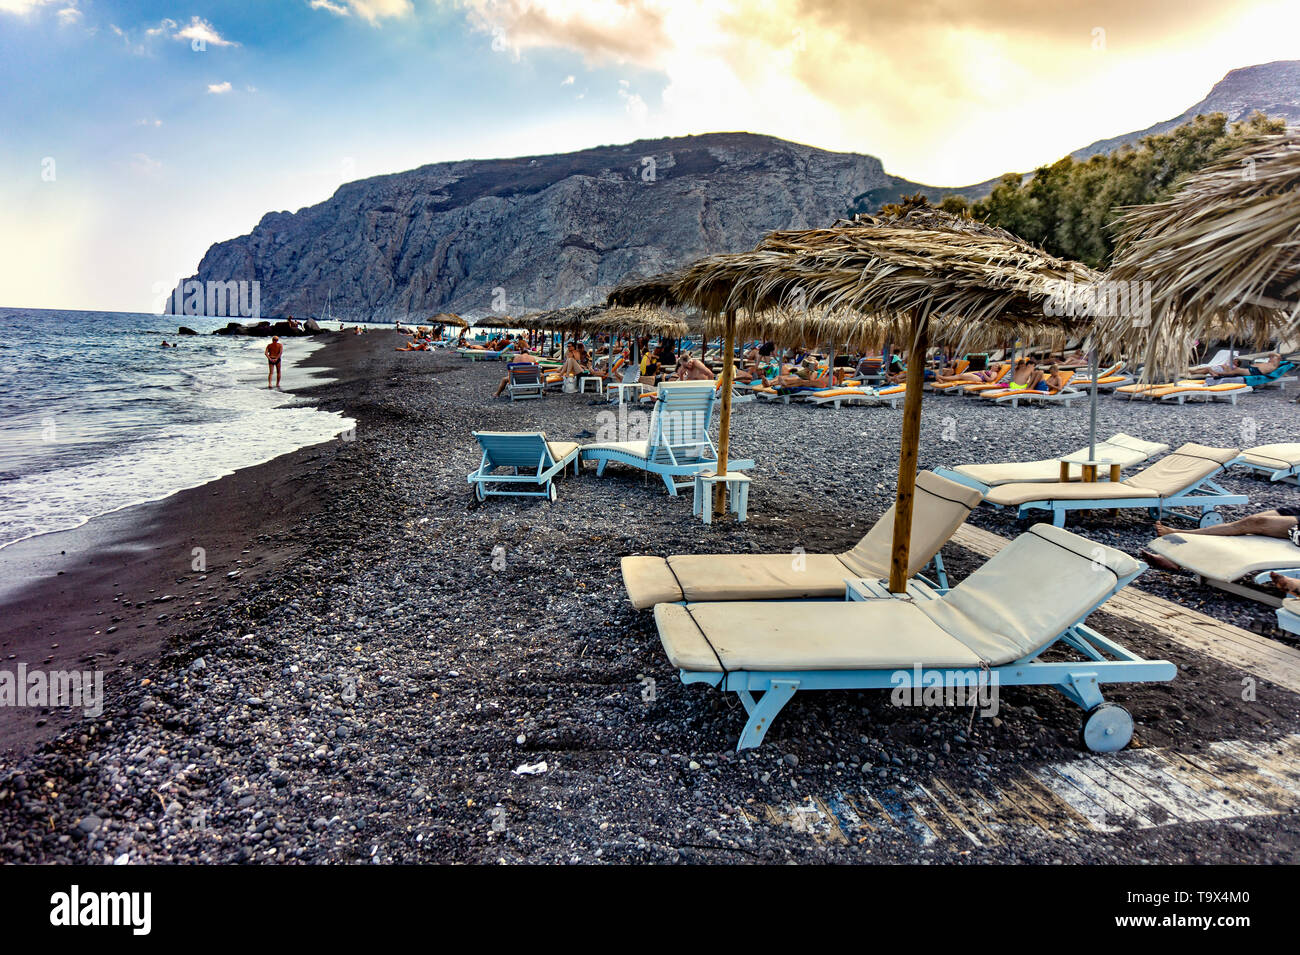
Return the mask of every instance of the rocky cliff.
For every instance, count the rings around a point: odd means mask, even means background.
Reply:
[[[879,160],[867,155],[830,152],[765,136],[742,133],[717,133],[599,147],[561,155],[441,163],[344,185],[327,201],[300,211],[267,213],[251,234],[211,246],[194,277],[202,281],[259,281],[263,317],[321,315],[329,293],[333,317],[351,320],[419,319],[439,310],[475,316],[601,301],[609,288],[625,278],[656,273],[710,253],[752,247],[768,230],[826,225],[850,210],[868,211],[903,194],[920,191],[935,201],[952,192],[978,199],[996,180],[962,188],[931,188],[885,173]],[[1300,125],[1300,61],[1283,61],[1232,71],[1201,101],[1183,114],[1149,128],[1092,144],[1074,153],[1083,158],[1176,126],[1200,113],[1223,111],[1236,121],[1259,109]]]
[[[1215,85],[1204,99],[1179,115],[1142,130],[1131,132],[1121,136],[1095,142],[1072,153],[1078,159],[1114,150],[1123,144],[1134,144],[1144,136],[1166,132],[1200,115],[1218,112],[1224,113],[1230,122],[1241,121],[1257,111],[1263,111],[1272,117],[1285,118],[1290,126],[1300,126],[1300,60],[1274,62],[1233,70]]]
[[[878,158],[830,152],[769,137],[742,133],[721,133],[602,147],[561,155],[444,163],[342,185],[329,201],[296,212],[267,213],[251,234],[212,246],[199,265],[198,280],[260,280],[262,315],[319,315],[329,292],[332,316],[350,319],[416,318],[436,310],[482,315],[501,308],[512,314],[542,307],[596,302],[624,277],[655,273],[709,253],[750,247],[771,229],[827,225],[866,192],[920,187],[885,174]]]

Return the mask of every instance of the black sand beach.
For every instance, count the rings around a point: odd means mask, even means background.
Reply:
[[[472,500],[464,475],[478,462],[471,429],[541,429],[561,440],[599,429],[602,408],[575,394],[513,405],[489,397],[504,369],[439,352],[395,354],[390,333],[338,337],[312,358],[340,376],[309,394],[358,419],[355,440],[323,443],[193,490],[0,553],[6,583],[26,560],[39,577],[6,598],[0,650],[15,663],[104,667],[107,703],[100,719],[0,709],[0,861],[605,862],[761,861],[1298,862],[1300,825],[1294,813],[1117,832],[1015,835],[988,844],[919,838],[890,828],[825,824],[841,804],[884,803],[920,784],[984,793],[1029,769],[1079,760],[1079,711],[1047,689],[1004,689],[997,719],[971,718],[970,710],[894,708],[885,692],[804,693],[783,711],[760,750],[733,753],[742,718],[734,698],[680,683],[663,655],[650,614],[633,611],[624,597],[617,564],[625,553],[840,550],[855,542],[893,498],[901,410],[738,406],[732,455],[756,458],[750,522],[704,526],[657,482],[623,470],[562,480],[557,501]],[[1300,696],[1261,681],[1254,701],[1242,701],[1242,672],[1200,655],[1148,628],[1102,613],[1093,625],[1146,654],[1178,664],[1176,681],[1107,691],[1135,715],[1138,747],[1207,752],[1220,740],[1272,741],[1300,731]],[[921,466],[1048,456],[1086,444],[1087,408],[981,409],[959,399],[934,399],[924,406]],[[1147,439],[1239,446],[1245,418],[1258,444],[1293,439],[1298,414],[1288,395],[1261,393],[1236,406],[1149,407],[1103,399],[1100,438],[1120,429]],[[1265,609],[1213,595],[1183,578],[1150,570],[1137,586],[1282,641]],[[1146,515],[1096,516],[1072,519],[1070,529],[1134,553],[1151,535]],[[1295,500],[1300,491],[1233,474],[1224,485],[1251,495],[1253,510]],[[956,580],[982,560],[953,545],[944,554]],[[979,510],[971,522],[1009,537],[1016,521]],[[190,570],[192,547],[207,549],[207,575]]]

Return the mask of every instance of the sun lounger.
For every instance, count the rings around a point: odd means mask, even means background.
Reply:
[[[1300,443],[1281,443],[1261,446],[1244,450],[1241,454],[1239,464],[1254,472],[1266,474],[1272,482],[1287,481],[1291,483],[1300,483]]]
[[[1073,400],[1087,397],[1086,394],[1069,387],[1074,374],[1067,371],[1048,376],[1046,380],[1048,390],[1027,389],[1005,389],[979,392],[977,397],[997,403],[1017,407],[1021,401],[1033,401],[1045,404],[1063,404],[1068,407]]]
[[[467,478],[480,502],[490,496],[530,496],[549,497],[553,502],[557,497],[553,479],[572,462],[575,475],[579,467],[579,445],[575,442],[549,442],[543,432],[473,432],[483,451],[479,469],[468,474]],[[522,490],[531,485],[537,490]]]
[[[1300,635],[1300,598],[1290,597],[1283,600],[1282,605],[1276,612],[1277,619],[1279,628],[1296,635]]]
[[[959,465],[951,469],[938,467],[936,473],[986,494],[989,488],[1012,483],[1054,483],[1060,481],[1060,459],[1047,459],[1036,461],[1013,463]],[[1167,444],[1144,441],[1124,433],[1118,433],[1095,446],[1096,460],[1106,460],[1123,468],[1132,467],[1170,448]],[[1082,466],[1073,463],[1068,473],[1072,481],[1082,478]],[[1089,448],[1084,446],[1077,454],[1088,454]]]
[[[1267,585],[1269,572],[1286,573],[1300,567],[1300,549],[1285,539],[1256,535],[1226,536],[1169,534],[1155,539],[1146,546],[1149,551],[1173,562],[1205,583],[1227,592],[1276,607],[1282,602],[1275,592],[1255,589],[1237,582],[1244,578],[1254,575],[1256,584]]]
[[[942,382],[932,382],[929,386],[932,391],[939,394],[971,394],[964,389],[972,387],[982,389],[1003,388],[1011,370],[1010,364],[1003,363],[994,366],[992,380],[987,382],[958,381]]]
[[[1248,375],[1243,377],[1244,384],[1256,388],[1270,387],[1275,385],[1284,389],[1286,384],[1297,380],[1296,376],[1290,376],[1286,374],[1296,368],[1295,362],[1284,361],[1275,369],[1269,373]]]
[[[796,400],[819,406],[829,404],[838,410],[844,403],[855,404],[895,404],[899,393],[896,389],[904,386],[891,386],[885,390],[867,387],[840,387],[823,389],[809,392],[796,396]]]
[[[1234,405],[1241,396],[1251,393],[1252,388],[1244,383],[1235,383],[1208,385],[1201,381],[1189,380],[1161,384],[1135,384],[1118,387],[1112,392],[1115,397],[1128,400],[1148,400],[1182,404],[1188,400],[1197,398],[1207,401],[1227,401]]]
[[[651,417],[648,439],[591,444],[581,448],[581,461],[597,461],[597,476],[602,475],[609,462],[621,463],[661,476],[670,495],[676,496],[678,489],[693,486],[693,475],[703,470],[714,470],[718,467],[717,452],[708,431],[717,397],[713,381],[679,381],[661,383]],[[727,471],[741,471],[754,466],[752,459],[727,462]]]
[[[1099,371],[1096,383],[1099,391],[1110,390],[1133,382],[1132,377],[1123,373],[1124,362],[1117,362]],[[1072,386],[1085,391],[1090,391],[1094,380],[1085,372],[1073,380]]]
[[[1188,443],[1123,481],[1048,483],[1019,482],[992,487],[985,496],[985,502],[998,507],[1017,507],[1017,517],[1026,518],[1032,510],[1051,510],[1055,526],[1063,527],[1066,511],[1086,509],[1147,508],[1154,519],[1176,507],[1198,508],[1201,513],[1200,526],[1221,523],[1223,518],[1215,509],[1218,505],[1237,506],[1248,504],[1248,496],[1230,494],[1210,479],[1238,462],[1237,449],[1214,448]]]
[[[1119,551],[1047,525],[1038,525],[1015,539],[968,578],[942,596],[924,584],[912,580],[907,599],[896,599],[875,581],[849,588],[850,601],[797,603],[739,602],[659,603],[654,615],[664,650],[685,684],[700,682],[737,694],[749,715],[736,749],[758,747],[780,710],[797,691],[813,689],[921,689],[926,686],[975,688],[1008,685],[1052,686],[1087,711],[1082,739],[1090,750],[1111,753],[1127,746],[1134,726],[1126,709],[1103,701],[1100,684],[1172,680],[1176,670],[1170,662],[1145,660],[1086,626],[1085,619],[1147,566]],[[1047,663],[1041,657],[1052,646],[1063,651]]]
[[[853,548],[843,553],[722,554],[623,557],[621,566],[624,583],[631,603],[640,610],[665,602],[694,601],[843,599],[846,579],[888,577],[891,556],[894,512],[892,506]],[[917,575],[933,562],[938,588],[948,588],[940,551],[981,498],[978,492],[924,471],[917,475],[915,512],[911,538],[909,576]]]
[[[527,362],[513,362],[507,365],[507,392],[511,401],[543,397],[545,385],[540,368],[535,364]]]

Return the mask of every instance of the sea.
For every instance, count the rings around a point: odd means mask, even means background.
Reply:
[[[179,337],[173,316],[106,312],[0,308],[0,548],[35,535],[73,528],[107,512],[163,498],[292,451],[348,433],[355,423],[346,416],[314,407],[310,401],[266,387],[267,364],[262,352],[269,339],[211,335],[226,319],[185,318],[200,335]],[[329,381],[328,370],[301,368],[300,361],[322,345],[305,338],[289,338],[284,341],[283,388],[292,389]],[[164,340],[179,347],[161,348]]]

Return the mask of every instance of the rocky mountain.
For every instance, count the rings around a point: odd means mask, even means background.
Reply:
[[[319,315],[329,293],[332,315],[354,319],[418,318],[436,310],[477,316],[503,310],[511,314],[548,306],[596,302],[625,277],[659,272],[709,253],[753,246],[768,230],[823,225],[842,215],[856,199],[875,190],[891,199],[901,189],[925,188],[886,174],[876,157],[828,151],[748,133],[718,133],[599,147],[562,155],[441,163],[346,184],[327,201],[296,212],[267,213],[251,234],[211,246],[194,277],[202,281],[259,280],[262,315]]]
[[[955,192],[974,199],[986,194],[996,180],[961,188],[932,188],[887,173],[875,156],[834,152],[749,133],[715,133],[593,148],[567,154],[441,163],[345,184],[327,201],[295,212],[268,212],[250,234],[211,246],[193,278],[206,282],[259,281],[263,317],[320,315],[329,294],[332,316],[354,320],[418,319],[440,310],[475,316],[601,301],[609,288],[628,277],[653,274],[710,253],[750,247],[770,230],[824,225],[852,210],[871,210],[906,193],[922,192],[935,201]],[[1178,125],[1200,113],[1222,111],[1235,121],[1259,108],[1300,125],[1300,61],[1283,61],[1232,71],[1199,103],[1179,116],[1143,130],[1091,144],[1073,155],[1085,157]]]
[[[1215,85],[1204,99],[1179,115],[1144,129],[1109,139],[1097,141],[1070,154],[1082,159],[1101,153],[1110,152],[1122,145],[1135,143],[1145,136],[1169,131],[1200,115],[1217,112],[1226,114],[1230,123],[1245,119],[1258,110],[1274,117],[1285,118],[1290,126],[1300,126],[1300,60],[1274,62],[1233,70]]]

